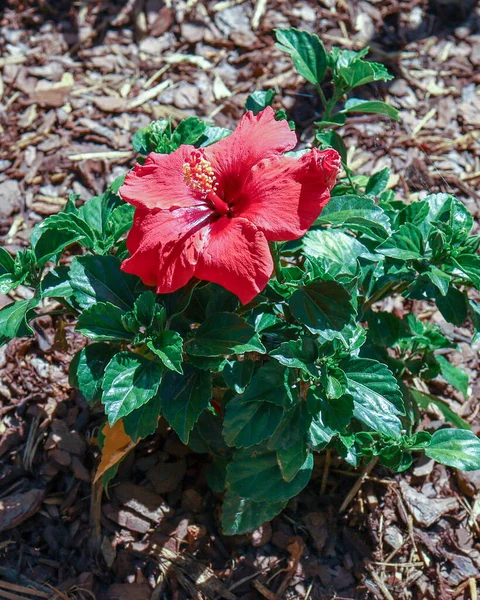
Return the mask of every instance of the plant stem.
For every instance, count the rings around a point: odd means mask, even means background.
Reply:
[[[320,84],[317,84],[316,87],[317,90],[321,100],[324,110],[326,111],[328,104],[324,93],[322,88]]]
[[[345,171],[347,177],[354,193],[358,192],[357,191],[357,187],[353,180],[351,175],[350,170],[347,164],[342,161],[342,165]]]
[[[392,296],[396,293],[399,293],[405,290],[409,286],[411,282],[391,282],[376,292],[367,300],[365,302],[361,308],[362,312],[362,317],[364,316],[366,311],[371,308],[372,305],[377,302],[388,296]]]
[[[331,116],[331,113],[337,101],[337,97],[333,96],[327,103],[326,108],[325,106],[324,120],[330,120]]]
[[[282,273],[282,269],[280,259],[280,255],[278,243],[274,242],[270,242],[270,247],[273,259],[274,265],[274,270],[276,278],[279,283],[284,283],[285,279]]]

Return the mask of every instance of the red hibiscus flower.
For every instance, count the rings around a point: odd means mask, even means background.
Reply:
[[[146,285],[156,286],[158,294],[172,292],[182,287],[193,277],[219,284],[238,296],[242,303],[247,304],[266,286],[272,274],[273,262],[268,242],[294,240],[304,235],[328,201],[339,170],[340,158],[336,151],[312,149],[298,159],[282,156],[284,152],[294,149],[297,141],[296,135],[285,120],[276,121],[271,106],[255,116],[249,111],[230,136],[202,150],[188,145],[181,146],[170,155],[151,153],[143,165],[138,164],[127,176],[119,192],[123,199],[136,207],[133,226],[128,236],[127,245],[131,257],[123,262],[122,270],[138,275]]]

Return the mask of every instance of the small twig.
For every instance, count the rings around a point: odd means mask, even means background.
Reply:
[[[469,577],[469,587],[471,600],[478,600],[477,589],[476,581],[475,578],[471,577],[470,579]]]
[[[385,600],[395,600],[386,587],[384,583],[375,571],[371,570],[370,573],[375,582],[384,596]]]
[[[378,457],[375,457],[363,470],[360,476],[352,488],[342,504],[339,510],[340,513],[344,512],[349,505],[360,489],[366,478],[376,465],[378,461]]]
[[[404,541],[398,546],[388,555],[386,559],[386,563],[389,563],[398,553],[403,547],[405,544],[407,540],[405,538]]]
[[[0,588],[8,589],[13,592],[19,592],[26,595],[31,595],[38,596],[44,598],[49,598],[49,594],[32,588],[10,583],[0,580]]]
[[[267,0],[256,0],[254,9],[253,14],[251,20],[251,25],[253,31],[258,28],[261,19],[265,13],[267,4]]]
[[[103,159],[107,160],[112,159],[123,159],[132,157],[135,153],[132,151],[106,151],[104,152],[91,152],[75,154],[69,155],[67,158],[72,161],[80,161],[94,159]]]
[[[270,567],[267,569],[261,569],[250,575],[245,577],[231,585],[227,590],[232,591],[243,584],[253,579],[259,575],[269,571],[272,568]],[[275,564],[277,564],[282,561],[279,561]]]
[[[277,596],[267,588],[260,582],[258,580],[254,580],[253,585],[262,596],[268,600],[279,600]]]
[[[311,582],[308,588],[306,593],[305,598],[304,600],[309,600],[309,598],[313,588],[313,582]]]
[[[468,579],[464,581],[451,591],[451,595],[452,599],[454,599],[458,597],[467,587],[469,587],[470,583],[470,579]]]
[[[371,476],[366,476],[364,481],[368,481],[384,485],[391,485],[393,482],[393,480],[384,478],[380,478]],[[340,469],[330,469],[330,472],[343,475],[348,477],[355,478],[359,475],[355,471],[347,471]]]
[[[324,469],[322,478],[320,490],[320,494],[324,494],[326,488],[329,471],[330,466],[331,462],[331,452],[332,451],[328,450],[326,452]]]
[[[399,568],[404,568],[411,567],[422,566],[425,564],[421,561],[410,562],[402,563],[381,562],[377,562],[379,561],[371,563],[379,566],[383,566]]]

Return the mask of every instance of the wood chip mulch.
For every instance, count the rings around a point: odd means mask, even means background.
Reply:
[[[140,444],[123,463],[107,495],[91,483],[98,457],[96,438],[103,422],[101,409],[91,407],[68,385],[68,362],[83,343],[70,325],[45,316],[36,322],[36,340],[17,340],[0,350],[0,600],[70,599],[147,600],[215,599],[244,600],[280,599],[477,600],[480,577],[480,472],[462,473],[419,459],[409,471],[397,476],[380,467],[355,472],[330,453],[318,456],[312,481],[279,517],[247,536],[225,537],[219,529],[219,498],[208,490],[203,473],[204,457],[190,453],[166,427]],[[291,25],[318,33],[326,45],[359,49],[370,43],[372,59],[386,64],[397,77],[392,83],[363,91],[366,98],[387,100],[400,110],[401,122],[363,115],[344,128],[351,166],[363,174],[391,166],[391,184],[404,199],[416,199],[424,190],[453,192],[479,217],[480,200],[480,10],[467,1],[451,2],[453,13],[443,3],[414,0],[297,0],[196,0],[60,1],[7,0],[0,9],[0,242],[12,252],[26,245],[34,224],[60,209],[71,192],[86,200],[132,166],[136,157],[130,146],[133,133],[156,118],[198,116],[226,127],[235,127],[249,92],[270,86],[277,91],[276,108],[284,107],[299,126],[302,141],[307,140],[320,108],[314,90],[295,75],[288,57],[275,49],[272,29]],[[470,373],[471,395],[465,400],[449,386],[439,384],[436,392],[479,431],[478,347],[471,347],[469,332],[448,326],[435,311],[419,304],[414,310],[440,324],[460,346],[453,359]],[[436,427],[442,416],[430,413],[423,424]],[[28,297],[29,291],[19,287],[16,298]],[[0,307],[12,300],[3,295]]]

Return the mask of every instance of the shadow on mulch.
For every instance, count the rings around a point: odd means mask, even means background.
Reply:
[[[369,100],[376,100],[383,99],[391,86],[401,74],[398,64],[398,52],[410,43],[434,36],[440,39],[450,36],[456,27],[464,26],[473,34],[480,31],[480,15],[473,12],[479,0],[432,0],[427,4],[421,0],[417,4],[423,6],[422,19],[418,26],[414,28],[405,26],[402,18],[404,11],[400,2],[383,16],[381,25],[377,25],[377,30],[370,41],[365,44],[372,48],[367,59],[382,62],[396,78],[388,82],[382,82],[363,86],[357,97]],[[312,84],[306,83],[293,93],[294,102],[290,112],[291,119],[298,125],[298,133],[304,133],[307,138],[313,122],[321,119],[322,107],[318,94]],[[329,98],[329,88],[324,90]]]
[[[394,51],[399,50],[409,43],[422,40],[428,37],[435,36],[440,39],[447,37],[452,34],[454,28],[464,25],[470,29],[471,33],[476,33],[480,26],[480,19],[473,12],[479,0],[430,0],[424,8],[421,21],[416,27],[405,27],[402,22],[402,11],[399,7],[393,8],[384,16],[381,28],[371,41],[374,46],[378,46],[386,51]]]
[[[35,0],[25,0],[21,3],[17,0],[4,0],[0,6],[0,23],[5,9],[9,8],[17,14],[17,27],[27,29],[39,29],[47,23],[51,23],[57,32],[62,35],[69,49],[70,54],[74,56],[81,47],[83,41],[80,34],[81,27],[85,24],[86,14],[83,10],[79,10],[78,3],[68,0],[41,1]],[[89,12],[88,35],[89,44],[93,46],[102,45],[112,22],[126,4],[126,0],[109,0],[105,2],[96,0],[85,3],[85,9]],[[94,19],[90,20],[93,13]]]

